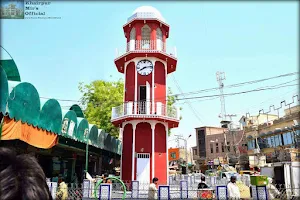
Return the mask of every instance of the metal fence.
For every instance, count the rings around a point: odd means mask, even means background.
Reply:
[[[216,177],[211,177],[207,176],[205,182],[209,188],[202,189],[198,189],[198,185],[201,181],[201,175],[194,175],[192,176],[184,175],[169,176],[169,184],[159,183],[157,194],[157,199],[225,199],[229,199],[229,193],[227,190],[228,179],[220,179]],[[95,192],[97,199],[123,199],[121,198],[130,199],[148,199],[149,183],[143,183],[136,181],[132,181],[124,182],[124,185],[118,182],[113,181],[113,183],[105,186],[101,189],[95,187],[96,184],[86,180],[81,184],[68,184],[68,188],[67,195],[69,200],[90,199],[95,199]],[[249,177],[239,177],[237,180],[237,184],[240,194],[240,198],[257,200],[288,199],[300,199],[300,186],[295,186],[279,184],[270,184],[266,186],[257,187],[255,186],[251,186]],[[57,190],[59,190],[57,183],[48,183],[53,197],[55,199]],[[126,196],[124,193],[124,186],[126,190]]]
[[[198,189],[198,184],[194,184],[190,185],[187,181],[183,181],[178,185],[160,185],[157,194],[157,199],[225,199],[235,199],[233,198],[228,198],[228,193],[226,185],[209,186],[209,188],[202,189]],[[244,184],[237,182],[239,188],[240,194],[240,198],[247,199],[259,200],[286,199],[299,199],[299,195],[300,187],[294,188],[284,185],[271,185],[258,187],[252,186],[249,187]],[[84,188],[83,186],[77,188],[73,187],[69,187],[67,192],[68,200],[91,199],[95,199],[95,191],[96,193],[96,198],[99,199],[99,188]],[[126,194],[125,199],[148,199],[148,193],[149,183],[138,183],[138,187],[134,187],[131,183],[126,183]],[[110,189],[111,187],[110,193],[104,198],[102,195],[102,199],[122,199],[124,194],[123,188],[120,183],[112,183]]]

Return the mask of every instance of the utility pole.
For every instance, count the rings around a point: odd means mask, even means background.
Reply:
[[[224,85],[223,80],[226,80],[225,73],[226,72],[218,72],[220,71],[216,72],[216,78],[218,82],[219,86],[220,94],[221,110],[221,114],[218,116],[223,119],[222,120],[222,121],[226,121],[226,115],[225,100],[223,92]]]
[[[236,143],[236,137],[235,139],[236,134],[236,130],[233,128],[232,123],[232,117],[236,117],[236,114],[225,114],[224,117],[229,117],[230,121],[222,121],[224,124],[224,122],[228,125],[229,123],[228,129],[228,133],[232,135],[233,137],[233,142],[232,146],[236,154],[236,149],[237,149],[235,145]],[[225,143],[226,149],[225,147],[226,156],[228,160],[228,164],[229,163],[228,154],[230,154],[230,150],[229,152],[228,147],[230,148],[231,144],[228,145],[227,142],[226,132],[224,132],[224,137]]]

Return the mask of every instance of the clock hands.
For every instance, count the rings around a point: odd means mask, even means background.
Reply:
[[[142,68],[138,71],[141,71],[145,69],[146,68],[148,68],[148,66],[146,66]]]

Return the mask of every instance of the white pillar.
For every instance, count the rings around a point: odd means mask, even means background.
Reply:
[[[154,98],[155,86],[154,88],[155,84],[154,73],[155,73],[155,61],[151,61],[154,62],[154,63],[152,63],[154,67],[153,66],[152,77],[152,102],[151,100],[152,104],[152,114],[151,112],[152,116],[155,112],[155,103]]]
[[[169,156],[168,151],[168,125],[169,124],[165,123],[165,127],[166,137],[166,160],[167,164],[166,162],[167,168],[167,186],[169,183],[169,163],[168,154]]]
[[[132,180],[134,180],[135,170],[135,135],[136,127],[136,123],[132,123],[133,129],[133,134],[132,149]]]
[[[122,180],[122,162],[123,148],[123,137],[124,129],[124,125],[122,126],[123,128],[120,128],[120,134],[121,138],[120,142],[121,148],[121,157],[120,160],[121,158],[120,167],[120,176]]]
[[[151,122],[152,136],[152,175],[151,179],[153,179],[155,176],[155,169],[154,171],[155,165],[155,130],[156,122]]]
[[[134,69],[135,67],[135,73],[134,71],[135,75],[135,81],[134,85],[135,87],[135,91],[134,106],[134,114],[137,114],[137,78],[138,74],[136,68],[136,64],[138,63],[134,62],[135,64]]]

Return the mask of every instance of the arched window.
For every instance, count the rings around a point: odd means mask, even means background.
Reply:
[[[130,32],[130,40],[135,40],[136,38],[136,32],[135,28],[132,28]]]
[[[144,25],[142,28],[142,38],[141,45],[142,49],[150,49],[150,41],[151,29],[148,25]]]
[[[157,28],[156,31],[156,42],[157,50],[161,50],[159,51],[163,50],[163,45],[162,36],[162,32],[160,28]]]
[[[132,28],[130,32],[130,42],[129,43],[128,50],[131,51],[135,50],[135,44],[136,36],[136,32],[135,28]]]

